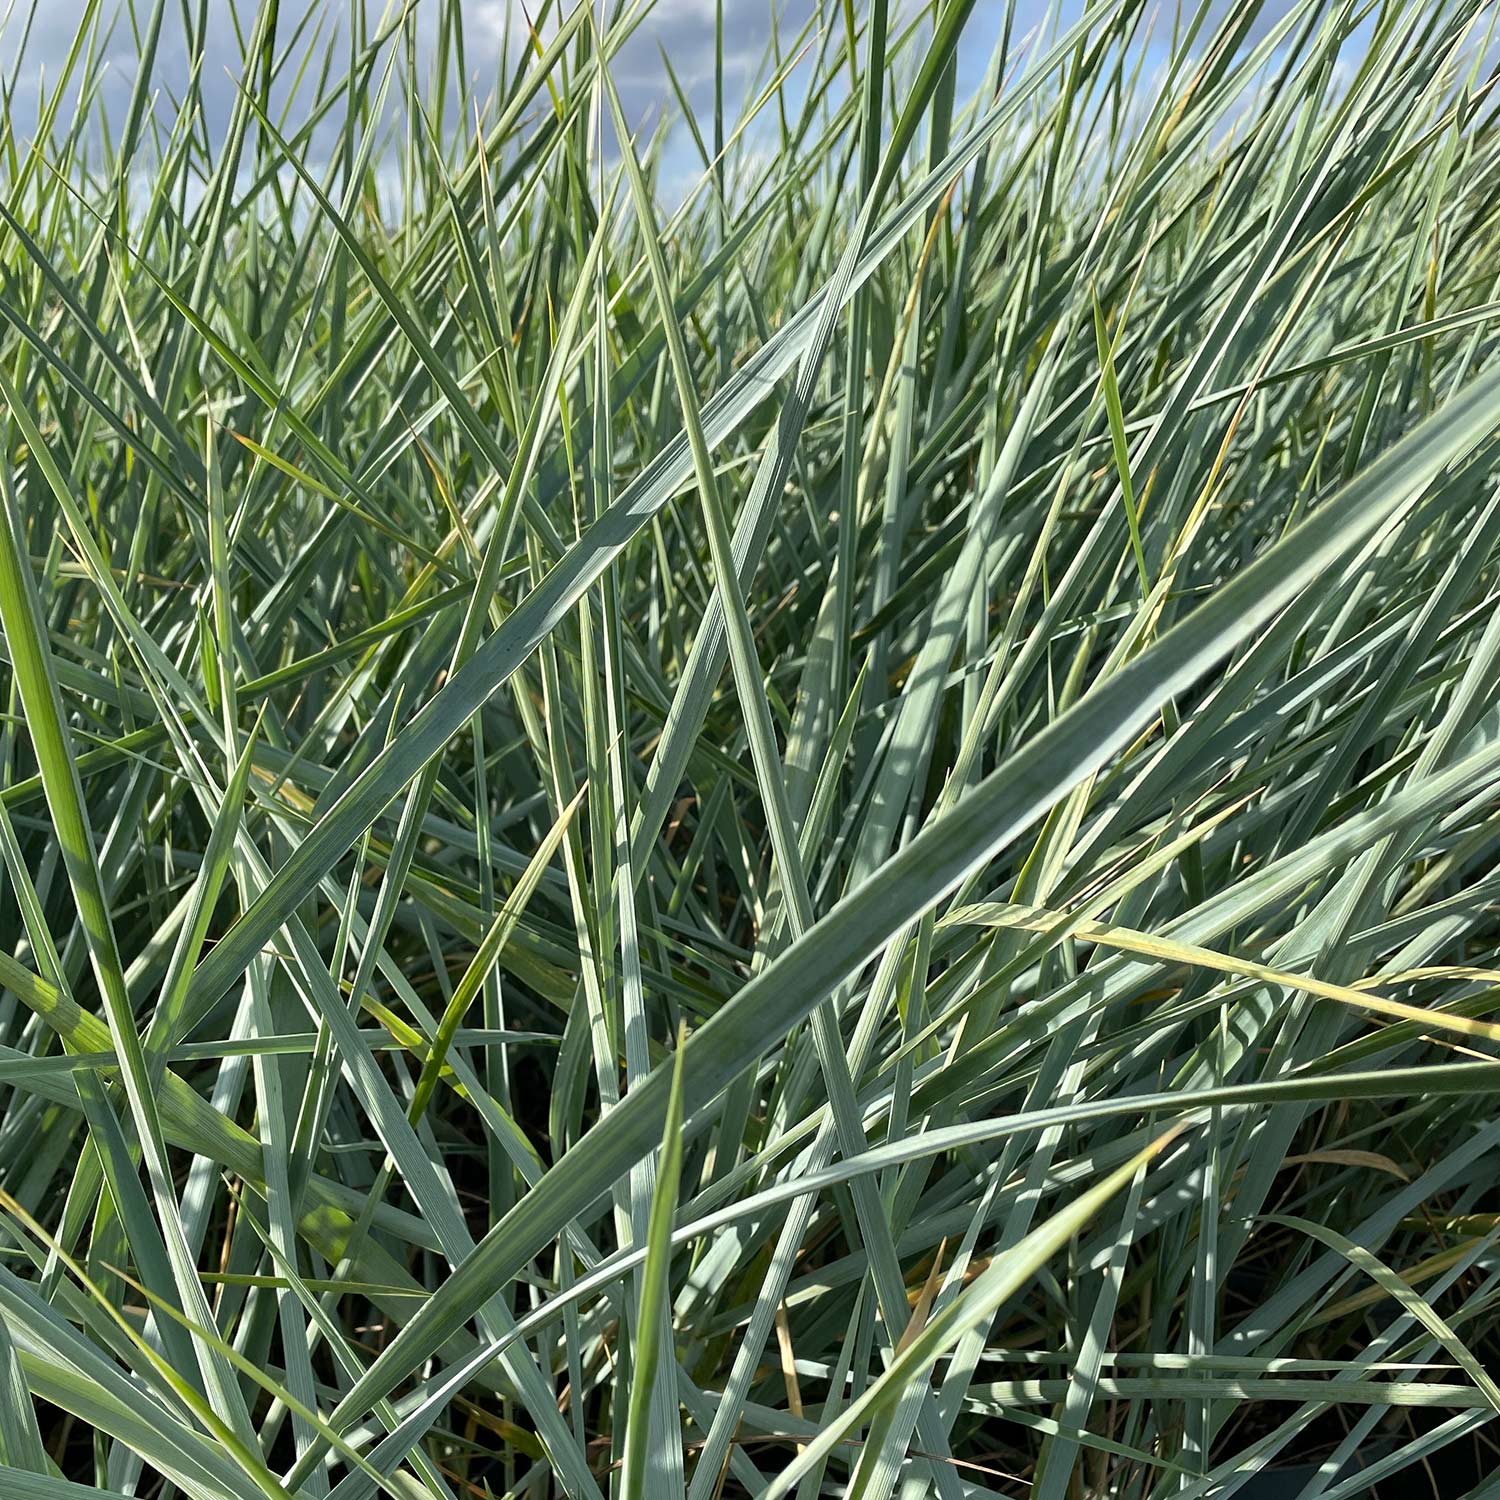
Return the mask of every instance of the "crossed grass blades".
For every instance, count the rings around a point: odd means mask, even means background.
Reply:
[[[1500,1336],[1500,986],[1494,964],[1500,835],[1500,195],[1490,7],[1473,3],[1217,3],[1164,16],[1123,0],[1038,17],[1033,7],[823,3],[778,20],[748,89],[719,44],[707,111],[666,56],[684,147],[626,117],[614,73],[640,56],[647,3],[518,11],[482,68],[463,5],[86,4],[71,52],[39,85],[25,5],[9,15],[0,181],[0,601],[6,704],[0,731],[0,1493],[25,1500],[544,1497],[1336,1497],[1495,1494]],[[239,76],[208,76],[206,35],[237,38]],[[139,66],[123,94],[104,85],[124,40]]]

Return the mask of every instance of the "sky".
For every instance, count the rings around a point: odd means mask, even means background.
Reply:
[[[641,124],[672,102],[661,53],[665,51],[702,121],[712,119],[716,0],[658,0],[653,10],[611,70],[633,123]],[[768,52],[772,3],[781,18],[781,36],[790,44],[820,0],[724,0],[725,108],[731,122]],[[14,109],[22,130],[35,115],[38,80],[58,77],[90,0],[35,0]],[[481,98],[493,87],[498,61],[508,33],[512,49],[524,35],[527,11],[536,12],[536,0],[463,0],[469,88]],[[203,71],[210,111],[226,118],[242,68],[239,38],[254,14],[255,0],[208,0],[211,19]],[[111,120],[122,119],[138,68],[140,43],[127,14],[115,23],[105,48],[102,98]],[[159,94],[157,113],[165,125],[174,115],[169,99],[180,94],[190,71],[181,4],[168,0],[154,75]],[[977,85],[1000,29],[1005,0],[977,0],[960,55],[963,85]],[[348,0],[281,0],[279,36],[286,39],[312,8],[331,18],[347,15]],[[30,0],[10,0],[11,16],[0,36],[0,58],[12,59]],[[671,136],[664,176],[697,160],[683,132]],[[429,45],[439,7],[431,0],[417,0],[419,46]],[[1044,0],[1017,0],[1017,29],[1025,32],[1044,12]],[[842,0],[821,0],[823,9],[841,26]],[[372,20],[381,14],[386,0],[363,0]],[[143,21],[152,0],[135,0],[135,9]],[[1065,13],[1077,11],[1081,0],[1061,0]],[[112,14],[119,0],[101,0],[104,14]],[[921,0],[905,0],[907,13]]]
[[[646,93],[666,89],[656,49],[667,48],[679,77],[706,93],[711,91],[714,60],[715,0],[659,0],[617,65],[617,83]],[[482,76],[495,61],[508,31],[513,42],[525,32],[527,12],[535,14],[540,0],[462,0],[472,73]],[[760,62],[770,37],[771,0],[723,0],[726,72],[743,77]],[[31,70],[55,75],[88,8],[89,0],[37,0],[28,52]],[[208,68],[213,72],[238,64],[235,15],[243,28],[255,10],[255,0],[208,0],[210,17]],[[166,9],[159,74],[164,85],[182,81],[186,63],[180,5],[171,0]],[[138,49],[129,24],[117,26],[108,52],[111,66],[124,83],[133,76]],[[285,37],[309,9],[322,9],[335,16],[347,13],[347,0],[281,0],[279,31]],[[1003,0],[978,0],[968,33],[980,42],[994,38],[1004,9]],[[816,7],[816,0],[774,0],[785,37],[794,34]],[[429,29],[438,7],[430,0],[417,0],[415,12],[420,30]],[[1042,13],[1042,0],[1018,0],[1018,15],[1027,26]],[[9,0],[14,11],[8,32],[17,32],[29,0]],[[381,14],[386,0],[363,0],[371,21]],[[843,0],[823,0],[823,8],[837,17]],[[150,8],[150,0],[134,0],[142,17]],[[1077,10],[1079,0],[1064,0],[1065,10]],[[103,10],[109,14],[113,0],[104,0]]]
[[[611,69],[633,124],[641,126],[672,105],[661,54],[665,50],[708,136],[712,115],[716,0],[660,0]],[[842,25],[843,0],[723,0],[727,115],[731,122],[766,61],[774,4],[784,44],[790,45],[814,10],[821,8],[832,24]],[[27,121],[35,117],[38,79],[58,76],[91,0],[8,0],[12,13],[0,37],[0,59],[12,58],[28,6],[35,4],[12,114],[24,139]],[[508,37],[513,55],[540,0],[463,0],[468,88],[481,99],[493,89],[502,50]],[[257,0],[207,0],[211,19],[203,73],[212,129],[221,128],[234,99],[234,80],[242,74],[240,36],[249,26]],[[168,0],[154,77],[157,117],[165,127],[176,116],[170,100],[182,91],[190,69],[180,0]],[[967,98],[981,81],[1003,23],[1007,0],[977,0],[960,44],[959,98]],[[122,119],[139,63],[139,41],[126,11],[113,27],[106,46],[102,99],[112,121]],[[687,132],[678,127],[668,135],[662,170],[662,195],[673,198],[697,179],[700,162]],[[1064,25],[1079,14],[1084,0],[1015,0],[1014,36],[1022,37],[1061,14]],[[281,0],[278,36],[284,41],[313,10],[326,22],[347,16],[349,0]],[[430,48],[440,0],[416,0],[418,48]],[[1289,0],[1266,0],[1257,30],[1285,12]],[[893,10],[904,16],[931,9],[931,0],[895,0]],[[373,22],[383,12],[387,0],[361,0]],[[340,60],[344,45],[319,34],[318,51],[335,46]],[[99,0],[104,15],[114,14],[121,0]],[[133,0],[142,19],[151,9],[151,0]],[[1177,0],[1160,0],[1159,11],[1169,15]],[[1227,10],[1232,0],[1213,0],[1216,10]],[[1169,35],[1170,27],[1162,20],[1158,32]]]

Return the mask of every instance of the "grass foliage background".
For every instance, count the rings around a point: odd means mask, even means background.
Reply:
[[[1500,828],[1499,162],[1489,4],[1240,0],[1156,16],[1134,0],[1100,0],[1044,22],[983,0],[996,49],[972,98],[956,87],[974,4],[817,4],[807,25],[765,18],[766,60],[749,93],[698,113],[666,60],[700,167],[685,195],[662,179],[665,133],[631,129],[612,72],[646,5],[540,5],[480,94],[458,0],[396,8],[86,2],[66,66],[34,88],[24,4],[12,12],[0,170],[0,857],[0,1493],[29,1500],[437,1497],[1297,1497],[1498,1495],[1500,977],[1494,969]],[[238,74],[152,83],[156,57],[237,25]],[[104,58],[127,37],[140,67],[125,110],[104,108]]]

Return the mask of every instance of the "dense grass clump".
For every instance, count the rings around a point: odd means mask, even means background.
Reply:
[[[763,22],[764,62],[747,81],[720,47],[700,88],[643,0],[501,16],[459,3],[78,1],[76,45],[42,77],[24,4],[9,18],[0,182],[0,1497],[635,1500],[1493,1496],[1500,1443],[1500,920],[1500,148],[1488,5],[1475,0],[1236,0],[1156,15],[1140,0],[1097,0],[1050,15],[1004,0],[818,2]],[[657,24],[676,124],[642,127],[636,85]]]

